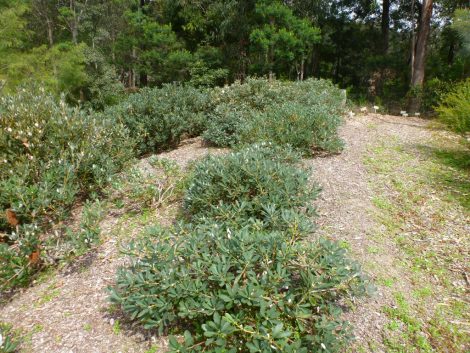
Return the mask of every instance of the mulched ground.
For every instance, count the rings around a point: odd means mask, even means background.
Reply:
[[[309,164],[313,167],[313,179],[322,186],[321,196],[316,205],[320,214],[317,235],[324,236],[349,243],[352,254],[362,265],[372,279],[385,275],[400,278],[399,290],[407,293],[412,286],[407,276],[395,263],[400,253],[392,239],[385,246],[387,251],[371,254],[368,249],[378,246],[372,237],[380,226],[375,220],[372,200],[373,192],[370,186],[371,178],[364,164],[364,160],[368,147],[377,143],[390,136],[395,136],[405,142],[417,143],[430,137],[430,133],[426,128],[427,122],[419,119],[371,114],[367,116],[358,116],[348,120],[341,130],[341,135],[346,144],[344,151],[336,156],[310,160]],[[346,319],[353,325],[357,346],[362,346],[367,342],[372,341],[380,343],[382,341],[383,329],[389,320],[381,309],[385,305],[394,305],[394,300],[390,289],[379,285],[374,297],[362,299],[356,306],[356,311],[346,314]],[[376,352],[385,351],[379,346]],[[371,264],[380,264],[372,267]]]

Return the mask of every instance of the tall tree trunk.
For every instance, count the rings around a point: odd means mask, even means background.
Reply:
[[[383,0],[382,15],[381,25],[382,39],[382,48],[383,54],[387,54],[389,46],[389,39],[390,17],[390,0]]]
[[[421,89],[423,86],[425,75],[425,68],[427,47],[431,24],[431,20],[433,8],[433,0],[423,0],[423,9],[422,9],[418,32],[416,39],[416,44],[414,48],[414,59],[412,63],[411,89]],[[409,107],[410,112],[418,111],[420,107],[420,98],[413,95]]]
[[[424,0],[423,9],[421,16],[420,23],[416,40],[415,54],[415,58],[413,68],[413,74],[411,84],[413,87],[418,86],[422,86],[424,81],[425,73],[425,66],[427,46],[429,36],[430,32],[430,28],[433,6],[433,0]]]
[[[70,9],[73,14],[73,18],[71,24],[70,24],[72,36],[72,40],[74,44],[77,44],[78,42],[78,23],[76,10],[75,6],[75,2],[74,0],[70,0]]]
[[[136,72],[135,68],[136,56],[136,49],[137,48],[133,47],[132,52],[132,64],[130,74],[130,87],[133,89],[135,89],[136,85]]]
[[[74,21],[72,29],[72,40],[74,44],[78,44],[78,31],[76,22]]]
[[[139,75],[139,85],[140,87],[144,87],[148,85],[148,76],[146,71],[142,70],[140,70]],[[144,8],[146,4],[146,1],[144,0],[140,0],[140,10],[144,15]],[[146,49],[145,43],[140,46],[141,51],[144,52]]]
[[[50,47],[52,47],[54,45],[53,32],[52,21],[51,21],[48,19],[46,20],[47,26],[48,39]]]
[[[312,52],[311,63],[311,76],[318,78],[319,78],[320,58],[319,50],[319,46],[318,45],[314,45],[314,48]]]

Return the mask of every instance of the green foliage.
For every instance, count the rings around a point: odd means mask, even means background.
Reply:
[[[313,44],[320,40],[320,30],[312,26],[310,22],[306,19],[301,19],[295,16],[291,8],[279,1],[266,1],[262,0],[256,2],[256,14],[259,18],[260,25],[255,27],[250,34],[250,40],[253,52],[257,54],[257,61],[255,65],[258,65],[261,73],[265,74],[272,71],[284,72],[297,66],[297,70],[301,71],[300,67],[311,53],[313,48]]]
[[[0,121],[0,214],[4,215],[7,209],[12,210],[25,229],[8,234],[8,246],[2,242],[2,256],[0,256],[0,266],[4,271],[24,265],[28,255],[33,251],[23,237],[30,237],[34,243],[39,239],[37,233],[26,229],[33,224],[44,230],[54,220],[64,217],[78,196],[83,196],[99,190],[108,183],[110,177],[121,169],[125,163],[133,157],[133,144],[124,127],[117,122],[70,108],[63,101],[57,101],[54,97],[40,89],[21,89],[16,95],[0,97],[0,113],[2,117]],[[13,227],[2,217],[0,221],[0,230],[9,233]],[[14,276],[19,280],[19,275]]]
[[[463,44],[463,50],[465,55],[470,55],[470,9],[466,9],[462,8],[463,9],[457,9],[454,14],[454,19],[452,27],[455,31],[457,31],[462,40]]]
[[[277,229],[296,228],[298,232],[311,229],[310,223],[299,210],[316,197],[319,188],[308,184],[308,173],[296,167],[295,162],[299,161],[297,154],[269,145],[263,144],[253,146],[225,156],[214,157],[210,156],[197,164],[184,199],[184,208],[193,223],[204,222],[208,219],[228,226],[233,229],[253,223],[257,229]]]
[[[98,118],[92,114],[85,114],[77,109],[71,109],[62,101],[58,102],[50,95],[42,91],[26,90],[22,89],[17,95],[2,97],[0,101],[0,109],[2,116],[0,128],[1,160],[0,171],[1,181],[1,209],[14,208],[24,223],[35,220],[42,214],[49,213],[53,209],[69,206],[77,194],[96,190],[106,184],[110,176],[120,170],[124,163],[132,157],[132,144],[123,126],[107,119]]]
[[[442,102],[436,109],[437,112],[441,120],[453,130],[459,133],[464,134],[470,132],[470,79],[466,79],[468,80],[456,85],[449,93],[448,93],[442,97]]]
[[[49,90],[59,95],[63,93],[67,94],[69,99],[76,102],[80,99],[80,90],[86,83],[88,78],[85,69],[85,53],[86,45],[73,45],[67,42],[64,42],[49,48],[45,45],[39,46],[29,50],[15,50],[11,49],[4,54],[0,59],[1,67],[0,76],[5,82],[5,90],[13,94],[18,88],[26,83],[33,82],[40,82]]]
[[[0,353],[12,353],[16,352],[19,344],[19,342],[13,339],[11,333],[11,326],[7,324],[4,324],[0,322]]]
[[[86,57],[87,78],[84,90],[87,99],[84,105],[96,110],[103,110],[108,106],[115,105],[122,99],[124,99],[124,86],[119,80],[115,68],[113,66],[106,62],[104,55],[95,50],[86,47],[85,53]]]
[[[203,135],[206,141],[217,146],[233,146],[241,143],[240,134],[244,125],[247,121],[251,120],[251,116],[257,111],[265,109],[271,103],[276,99],[275,93],[268,89],[271,84],[265,79],[256,79],[250,78],[244,83],[236,82],[231,85],[220,88],[215,88],[211,93],[211,101],[214,106],[208,117],[208,124],[207,129]],[[273,86],[279,86],[280,82],[274,81]]]
[[[206,65],[203,61],[198,60],[193,63],[189,71],[191,77],[189,81],[190,84],[196,87],[210,87],[214,86],[218,83],[223,81],[228,75],[228,70],[220,68],[212,69]]]
[[[315,150],[321,150],[335,152],[341,149],[342,144],[337,135],[337,129],[342,120],[341,116],[344,109],[345,95],[328,81],[320,80],[308,80],[300,82],[286,82],[263,79],[248,79],[244,84],[236,83],[228,87],[213,90],[211,101],[215,106],[208,119],[208,127],[203,136],[208,142],[220,146],[230,146],[247,143],[266,141],[281,145],[290,145],[304,154],[309,155]]]
[[[8,1],[6,5],[0,4],[0,6],[3,5],[0,14],[0,32],[2,35],[0,41],[0,52],[3,54],[7,53],[10,49],[18,46],[22,46],[29,33],[26,27],[27,26],[27,22],[23,15],[28,12],[28,7],[25,3],[15,4],[8,4]]]
[[[341,349],[349,336],[347,326],[341,319],[342,310],[337,304],[352,296],[366,293],[366,284],[358,265],[345,257],[345,250],[337,244],[326,240],[298,242],[312,232],[307,210],[317,191],[315,187],[309,187],[307,173],[296,168],[300,158],[290,150],[263,144],[253,146],[223,157],[208,157],[197,165],[184,200],[184,207],[192,223],[182,223],[174,229],[151,227],[137,240],[130,244],[128,252],[131,258],[131,265],[118,271],[116,287],[110,289],[110,300],[121,307],[132,319],[141,321],[147,329],[158,329],[160,333],[172,332],[183,335],[182,339],[170,338],[170,352],[310,352],[322,350],[335,352]]]
[[[337,129],[341,121],[341,115],[338,113],[331,113],[327,106],[316,105],[302,105],[298,103],[286,103],[279,105],[274,105],[269,111],[254,115],[253,119],[248,122],[244,127],[241,133],[241,140],[246,143],[261,141],[271,141],[280,145],[289,145],[303,154],[307,156],[312,154],[315,150],[322,151],[336,152],[342,149],[342,142],[337,135]]]
[[[140,164],[123,173],[114,181],[110,196],[111,200],[119,207],[123,207],[123,200],[126,200],[125,204],[130,211],[140,210],[151,207],[158,207],[168,201],[173,200],[183,192],[186,179],[180,168],[174,161],[157,157],[154,155],[146,159],[141,160]],[[148,162],[150,164],[145,166]]]
[[[115,80],[117,72],[120,83],[133,90],[137,87],[156,86],[172,82],[189,82],[195,86],[209,87],[225,84],[251,76],[268,75],[282,79],[301,79],[309,77],[329,78],[342,87],[352,87],[352,95],[364,96],[371,103],[379,96],[392,111],[397,111],[410,87],[409,68],[412,2],[406,1],[391,5],[387,12],[378,2],[366,1],[337,0],[333,2],[300,0],[292,1],[270,0],[202,0],[175,2],[170,1],[130,0],[102,1],[97,0],[51,1],[25,1],[1,0],[0,5],[0,85],[10,92],[20,85],[33,80],[41,81],[59,95],[64,89],[75,104],[87,101],[91,106],[101,109],[104,102],[116,102],[115,89],[120,90]],[[446,0],[439,2],[439,11],[434,11],[432,22],[435,26],[429,37],[429,43],[433,48],[427,55],[426,80],[459,81],[469,76],[469,13],[467,0]],[[103,62],[95,66],[97,62],[89,56],[89,50],[102,56]],[[416,6],[413,20],[418,24],[420,12]],[[389,12],[388,19],[381,15]]]
[[[93,202],[87,200],[84,206],[78,232],[72,232],[69,228],[68,233],[68,237],[73,245],[73,247],[77,253],[79,253],[88,249],[92,246],[98,243],[101,230],[99,224],[103,217],[103,207],[100,201],[96,200]]]
[[[36,270],[30,264],[29,255],[36,250],[39,244],[39,237],[40,233],[37,226],[29,225],[24,225],[19,227],[9,235],[9,243],[0,242],[0,290],[7,289],[16,286],[27,285],[31,276]]]
[[[250,120],[253,113],[253,111],[242,106],[237,106],[236,104],[223,102],[218,104],[214,108],[209,114],[207,120],[207,128],[203,134],[204,139],[212,145],[223,147],[237,146],[241,142],[241,136],[240,135],[245,123]]]
[[[430,80],[426,82],[423,88],[420,93],[419,98],[421,101],[421,111],[427,113],[434,112],[435,107],[440,103],[442,97],[449,92],[452,88],[452,83],[440,80],[436,78]],[[416,112],[411,112],[412,115]]]
[[[31,23],[33,18],[43,19],[50,27],[52,37],[54,33],[54,20],[63,21],[68,27],[74,20],[74,11],[68,6],[64,7],[52,6],[46,2],[14,2],[4,5],[0,3],[0,31],[2,35],[0,39],[0,87],[12,94],[19,87],[31,82],[39,82],[50,91],[58,95],[65,93],[69,102],[77,103],[84,99],[94,100],[93,106],[99,105],[97,101],[111,103],[113,99],[110,91],[118,89],[116,85],[117,78],[109,64],[104,62],[104,56],[94,49],[93,50],[85,43],[75,43],[63,38],[56,42],[49,42],[55,38],[49,38],[48,42],[38,41],[32,28]],[[38,31],[45,34],[48,32],[45,28]],[[100,64],[96,61],[97,56],[101,56]],[[102,92],[97,92],[97,87],[102,88]],[[59,10],[60,14],[54,12]]]
[[[104,115],[125,125],[137,142],[137,150],[138,154],[162,151],[176,146],[184,135],[188,137],[200,135],[205,126],[205,111],[208,104],[207,96],[204,92],[189,86],[181,86],[168,84],[160,88],[144,89],[137,93],[130,96],[119,104],[106,110]]]
[[[183,81],[189,77],[189,72],[188,68],[193,59],[192,54],[184,48],[183,44],[176,35],[170,23],[163,24],[147,16],[144,11],[135,11],[126,10],[123,16],[126,20],[127,24],[127,29],[118,35],[116,48],[120,57],[122,66],[129,66],[129,58],[132,62],[131,65],[141,75],[148,75],[151,84],[159,84],[167,82]]]
[[[214,106],[208,117],[208,126],[203,135],[206,141],[217,146],[233,146],[242,142],[240,136],[245,124],[250,121],[252,117],[256,112],[263,111],[273,104],[284,99],[282,89],[285,85],[279,81],[269,81],[265,79],[248,78],[245,83],[236,82],[231,85],[220,88],[215,88],[211,93],[211,101]]]
[[[184,230],[174,233],[157,228],[150,229],[142,242],[134,243],[130,251],[133,255],[132,265],[118,274],[117,285],[111,296],[112,301],[119,304],[134,319],[139,319],[146,328],[158,328],[161,333],[170,328],[189,328],[194,334],[184,333],[184,343],[171,340],[171,352],[218,352],[237,351],[236,346],[244,352],[305,352],[318,351],[323,347],[329,351],[338,351],[347,335],[346,327],[339,319],[341,310],[333,303],[348,296],[351,291],[358,294],[364,291],[357,265],[345,259],[343,249],[328,241],[320,241],[307,244],[290,244],[282,233],[265,233],[244,229],[234,232],[217,226],[199,227],[188,235]]]

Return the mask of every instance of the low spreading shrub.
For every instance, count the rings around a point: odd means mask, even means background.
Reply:
[[[240,146],[255,142],[265,141],[292,148],[305,154],[317,149],[332,151],[340,146],[336,133],[344,98],[339,90],[326,81],[310,80],[292,83],[249,78],[245,84],[236,83],[228,88],[198,89],[189,86],[165,85],[161,88],[145,89],[101,113],[85,112],[77,108],[73,109],[41,90],[20,90],[17,94],[0,98],[0,282],[2,289],[27,283],[31,273],[35,272],[39,249],[51,248],[42,235],[56,220],[63,219],[78,198],[100,191],[125,164],[136,155],[160,151],[176,146],[182,138],[204,134],[205,139],[216,145]],[[276,147],[256,146],[224,158],[209,158],[197,168],[193,184],[186,194],[184,204],[187,215],[195,225],[214,222],[234,230],[248,226],[253,231],[282,231],[294,239],[311,231],[307,205],[316,195],[316,188],[308,185],[308,174],[295,166],[297,157]],[[82,231],[68,231],[66,237],[76,249],[68,252],[82,251],[99,240],[99,215],[86,209]],[[151,182],[145,185],[136,184],[134,199],[140,198],[147,204],[159,204],[181,185],[155,185]]]
[[[245,229],[234,231],[218,226],[200,226],[188,233],[184,230],[173,232],[159,228],[150,229],[142,241],[133,244],[129,251],[132,256],[132,266],[119,270],[116,287],[111,291],[111,300],[120,306],[133,319],[139,319],[147,329],[158,328],[160,333],[167,332],[182,333],[185,328],[184,340],[170,339],[170,352],[297,352],[338,351],[348,334],[346,326],[340,319],[339,302],[351,295],[364,293],[365,287],[358,265],[345,259],[344,250],[335,244],[324,240],[312,242],[308,244],[288,242],[284,234],[277,232],[268,233],[252,231]]]
[[[458,84],[448,93],[443,96],[440,105],[436,109],[441,121],[442,121],[452,130],[462,134],[470,132],[470,78],[465,81]]]
[[[341,149],[342,144],[337,134],[337,130],[341,122],[345,101],[345,94],[328,81],[320,80],[308,80],[300,82],[294,82],[270,81],[266,79],[248,79],[244,84],[236,83],[228,87],[214,89],[211,94],[211,101],[214,107],[208,118],[208,127],[203,136],[209,143],[219,146],[231,146],[263,141],[270,141],[284,145],[290,145],[307,155],[311,154],[313,150],[322,150],[330,152],[335,152]]]
[[[312,232],[307,210],[308,206],[317,193],[317,188],[309,185],[307,173],[298,167],[299,156],[291,150],[261,143],[221,157],[208,157],[197,164],[192,174],[184,200],[184,208],[190,220],[170,229],[155,227],[149,229],[129,246],[130,265],[119,270],[115,287],[109,289],[111,301],[120,306],[132,319],[141,321],[146,329],[158,329],[160,333],[184,334],[180,339],[170,338],[170,352],[262,352],[314,352],[322,350],[333,352],[340,350],[348,338],[348,327],[341,319],[340,305],[351,296],[364,294],[367,284],[357,264],[348,260],[343,249],[335,243],[323,240],[298,241]]]
[[[246,123],[249,122],[254,114],[265,111],[269,106],[284,101],[284,92],[282,88],[286,85],[279,81],[269,81],[265,79],[248,78],[244,83],[236,82],[229,86],[221,88],[214,88],[210,94],[213,108],[208,118],[208,126],[203,135],[204,139],[214,145],[224,147],[238,145],[241,141],[241,133]]]
[[[205,130],[206,112],[209,102],[207,95],[204,90],[199,90],[193,87],[168,84],[160,88],[144,88],[139,92],[131,95],[121,103],[106,110],[104,115],[124,124],[130,131],[130,135],[137,140],[137,151],[138,155],[162,151],[176,146],[183,136],[190,137],[199,135]]]
[[[3,215],[6,209],[14,210],[21,224],[37,222],[41,224],[72,204],[77,195],[98,190],[108,182],[109,177],[119,171],[125,163],[133,157],[133,144],[124,127],[109,120],[97,119],[95,115],[86,114],[77,109],[68,108],[63,101],[59,102],[46,93],[23,90],[16,95],[0,98],[0,113],[2,117],[0,121],[0,209]],[[10,229],[3,217],[0,226],[1,230]]]
[[[11,232],[8,236],[7,242],[0,242],[0,291],[9,288],[28,284],[30,277],[36,270],[35,265],[32,261],[40,243],[39,237],[40,233],[37,226],[31,225],[20,225],[16,230]]]
[[[253,114],[252,110],[241,107],[237,107],[233,105],[223,103],[216,106],[209,114],[207,120],[209,122],[207,128],[202,135],[204,139],[212,145],[224,147],[235,146],[241,143],[241,138],[240,134],[246,122],[251,120],[250,118]]]
[[[83,253],[91,247],[99,242],[99,238],[101,231],[100,226],[100,222],[103,218],[103,206],[99,200],[95,200],[94,202],[87,200],[83,207],[82,214],[78,230],[74,232],[70,229],[67,230],[68,235],[68,239],[74,250],[78,254]]]
[[[232,228],[257,223],[259,227],[270,229],[279,229],[284,224],[289,224],[295,212],[304,207],[317,196],[318,188],[313,185],[309,185],[309,176],[307,172],[297,167],[298,155],[291,151],[268,144],[258,144],[224,156],[209,156],[198,164],[195,169],[188,189],[184,198],[184,208],[193,223],[203,222],[208,219],[228,225]],[[301,221],[302,215],[298,214],[300,224],[307,224]]]
[[[73,109],[41,90],[30,90],[22,89],[16,95],[0,97],[0,232],[6,235],[0,238],[0,283],[5,281],[12,285],[18,282],[24,282],[29,270],[25,268],[33,249],[29,244],[38,242],[40,230],[47,228],[50,223],[65,216],[77,197],[99,191],[109,181],[110,177],[121,169],[133,156],[133,143],[126,130],[121,124]]]
[[[240,140],[246,143],[250,143],[264,141],[270,141],[276,144],[292,146],[296,150],[307,156],[312,154],[313,151],[327,151],[334,152],[342,149],[342,142],[337,135],[337,128],[340,122],[340,115],[333,115],[324,105],[304,105],[289,102],[278,105],[274,105],[270,110],[254,115],[243,127],[240,132]]]

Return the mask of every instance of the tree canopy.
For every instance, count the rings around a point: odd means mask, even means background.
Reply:
[[[155,1],[143,0],[1,0],[0,5],[0,77],[3,90],[10,91],[25,83],[38,80],[55,92],[65,92],[71,102],[90,102],[97,107],[113,102],[116,92],[146,86],[157,86],[169,82],[190,82],[197,86],[221,85],[251,76],[267,76],[293,80],[311,77],[330,78],[360,100],[402,102],[416,85],[421,90],[465,79],[470,73],[470,22],[468,1],[433,0],[332,0],[234,0],[230,1],[212,0],[159,0]]]

